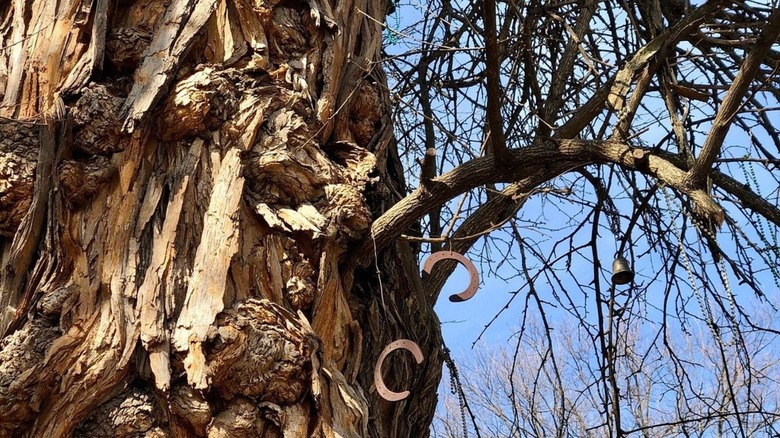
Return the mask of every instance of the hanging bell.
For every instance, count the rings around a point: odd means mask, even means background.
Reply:
[[[622,285],[630,283],[634,277],[634,273],[630,267],[627,259],[622,256],[618,256],[613,262],[612,267],[613,271],[612,280],[613,284],[618,285]]]

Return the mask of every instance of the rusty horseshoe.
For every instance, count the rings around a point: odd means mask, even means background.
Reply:
[[[439,251],[430,255],[424,263],[423,272],[429,275],[433,267],[437,262],[443,259],[451,259],[456,260],[462,264],[468,271],[470,276],[470,282],[466,289],[460,293],[451,295],[448,299],[452,302],[463,302],[473,297],[477,292],[479,285],[479,274],[475,266],[471,261],[461,254],[454,251]]]
[[[374,383],[380,396],[389,401],[397,401],[405,399],[410,393],[409,391],[395,392],[388,389],[383,380],[382,375],[382,365],[387,355],[397,349],[405,349],[411,352],[419,365],[424,359],[423,354],[418,345],[413,341],[406,339],[402,339],[390,343],[385,348],[380,355],[375,365],[374,372]]]

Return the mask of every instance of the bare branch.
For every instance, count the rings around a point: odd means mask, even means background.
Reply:
[[[433,180],[428,188],[421,186],[374,221],[370,234],[371,238],[364,240],[359,250],[359,254],[369,254],[375,248],[382,249],[432,209],[457,195],[486,184],[516,182],[519,193],[529,191],[538,185],[581,166],[600,163],[614,163],[658,178],[660,182],[688,195],[695,204],[700,214],[718,224],[723,223],[723,211],[704,190],[690,188],[684,184],[685,172],[667,160],[649,150],[641,148],[633,148],[625,143],[612,141],[552,140],[539,141],[527,148],[509,151],[510,161],[499,164],[496,157],[482,157],[474,159]],[[355,260],[365,262],[366,257],[359,257]]]
[[[569,29],[571,35],[563,54],[562,54],[559,68],[554,74],[549,96],[546,102],[541,116],[542,120],[553,120],[556,114],[560,109],[563,102],[563,94],[567,85],[568,80],[574,67],[576,57],[579,52],[582,39],[589,27],[589,24],[597,5],[596,1],[586,1],[580,6],[581,12],[573,29]],[[549,136],[549,129],[546,125],[541,124],[540,129],[543,136]]]
[[[484,36],[485,42],[487,87],[487,117],[490,130],[490,143],[494,154],[498,159],[498,163],[506,163],[507,149],[503,125],[503,119],[501,114],[502,98],[500,80],[500,68],[496,24],[496,7],[495,0],[483,0],[483,15],[485,26]]]
[[[731,126],[733,118],[741,107],[743,98],[749,87],[755,78],[765,58],[780,35],[780,11],[775,11],[766,25],[763,35],[759,39],[753,49],[745,59],[717,113],[711,129],[702,147],[701,152],[687,176],[687,184],[697,188],[703,186],[709,170],[719,154],[724,140]]]

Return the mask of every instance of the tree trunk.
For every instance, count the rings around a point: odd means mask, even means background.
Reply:
[[[0,8],[0,332],[0,437],[304,437],[425,437],[432,419],[442,362],[439,323],[423,290],[414,250],[401,241],[368,258],[354,250],[365,245],[372,220],[398,200],[405,186],[392,137],[387,86],[379,61],[382,26],[387,4],[380,0],[329,1],[199,0],[11,0]],[[373,383],[373,367],[385,345],[402,337],[419,343],[426,360],[418,366],[407,353],[394,353],[384,366],[385,383],[393,390],[410,389],[411,397],[395,403],[380,398]]]

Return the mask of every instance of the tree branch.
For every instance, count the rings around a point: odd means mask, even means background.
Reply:
[[[750,85],[758,72],[763,61],[780,35],[780,11],[775,11],[766,25],[764,33],[758,40],[754,48],[745,59],[737,75],[728,91],[716,116],[709,134],[705,140],[698,158],[689,172],[686,183],[693,187],[703,187],[707,174],[718,155],[732,122],[733,118],[742,106],[741,102]]]
[[[697,24],[717,11],[724,2],[719,0],[705,4],[693,11],[682,20],[674,26],[668,29],[652,41],[638,50],[620,71],[612,77],[556,131],[555,136],[559,138],[572,138],[576,135],[602,111],[608,101],[620,100],[620,108],[630,87],[629,82],[636,72],[643,68],[653,59],[665,59],[675,48],[677,43],[689,34]]]
[[[484,37],[485,41],[487,87],[487,117],[493,154],[499,159],[498,163],[506,163],[507,153],[506,141],[503,129],[503,121],[501,113],[500,66],[497,40],[496,19],[496,7],[495,0],[483,0],[483,17],[485,25]]]
[[[768,201],[751,190],[750,187],[727,175],[717,170],[712,170],[709,175],[715,185],[736,198],[744,207],[761,215],[776,225],[780,227],[780,209],[768,202]],[[685,171],[690,170],[690,165],[682,157],[668,153],[660,152],[658,154],[660,158]]]
[[[589,23],[596,9],[597,2],[590,0],[583,3],[579,10],[581,10],[573,29],[566,25],[569,34],[569,40],[563,54],[558,68],[553,76],[553,80],[548,97],[543,109],[541,116],[542,120],[554,125],[555,117],[563,103],[563,95],[574,67],[577,55],[580,51],[580,45],[583,37],[589,29]],[[549,136],[550,130],[548,126],[540,123],[539,127],[541,136]]]
[[[432,180],[428,187],[422,186],[397,203],[374,221],[368,238],[363,241],[358,251],[360,255],[369,255],[374,249],[374,241],[377,250],[381,250],[423,216],[446,201],[473,188],[487,184],[516,182],[518,192],[527,192],[539,185],[578,167],[593,164],[617,164],[629,170],[636,170],[659,179],[660,183],[667,185],[688,196],[695,204],[698,213],[718,224],[723,222],[724,215],[722,210],[704,190],[689,187],[685,183],[686,172],[665,158],[649,149],[633,148],[628,144],[616,141],[558,140],[538,140],[530,147],[508,151],[509,160],[500,164],[497,158],[492,156],[476,158]],[[372,258],[359,256],[352,259],[358,264]]]
[[[515,184],[511,184],[501,192],[501,195],[494,197],[482,205],[459,226],[450,240],[446,249],[465,254],[484,233],[485,230],[514,216],[530,196],[536,192],[519,193]],[[434,305],[444,284],[457,266],[457,261],[445,260],[436,264],[430,274],[424,281],[425,288],[431,305]]]

